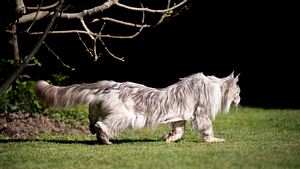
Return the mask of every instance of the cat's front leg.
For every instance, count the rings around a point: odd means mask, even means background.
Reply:
[[[201,134],[204,141],[207,142],[222,142],[226,141],[222,138],[218,138],[214,136],[213,130],[212,123],[209,117],[204,115],[202,116],[196,117],[194,121],[194,124],[198,130]]]

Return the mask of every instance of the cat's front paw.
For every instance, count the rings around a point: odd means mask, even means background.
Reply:
[[[225,139],[221,138],[218,138],[210,136],[211,137],[205,137],[204,140],[206,142],[225,142]]]

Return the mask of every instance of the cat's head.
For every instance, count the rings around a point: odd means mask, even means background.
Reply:
[[[238,106],[240,102],[241,98],[240,97],[240,91],[241,91],[239,86],[237,83],[239,80],[239,74],[236,76],[234,76],[234,72],[233,71],[230,75],[224,78],[220,78],[218,83],[219,83],[221,87],[222,97],[222,101],[221,106],[222,112],[229,112],[231,105]]]

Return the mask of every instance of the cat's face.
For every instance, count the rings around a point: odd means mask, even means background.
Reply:
[[[235,76],[237,77],[231,76],[224,78],[225,80],[222,86],[222,108],[224,112],[229,112],[231,105],[238,106],[240,102],[241,98],[240,97],[240,91],[241,91],[239,86],[237,83],[239,79],[238,78],[239,75]]]
[[[232,101],[232,104],[235,106],[239,105],[241,99],[240,96],[240,87],[236,84],[232,86],[229,90],[230,97]]]

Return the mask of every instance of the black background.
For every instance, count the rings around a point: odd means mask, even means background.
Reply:
[[[59,55],[64,56],[64,61],[77,69],[73,72],[63,67],[57,60],[48,61],[40,71],[39,79],[45,79],[47,73],[65,72],[70,75],[71,79],[70,83],[92,82],[105,79],[119,81],[131,81],[144,84],[153,87],[164,87],[176,82],[180,78],[198,72],[202,72],[207,75],[214,75],[220,77],[228,76],[233,70],[236,74],[240,73],[241,105],[269,108],[300,108],[299,97],[299,63],[296,59],[299,55],[296,33],[295,11],[287,4],[280,4],[256,2],[221,2],[203,3],[197,4],[193,1],[192,9],[164,24],[146,31],[140,36],[133,40],[124,41],[113,43],[109,46],[116,55],[125,57],[125,63],[103,54],[96,63],[84,50],[75,35],[56,37],[48,37],[47,41],[50,45],[61,47],[56,50]]]

